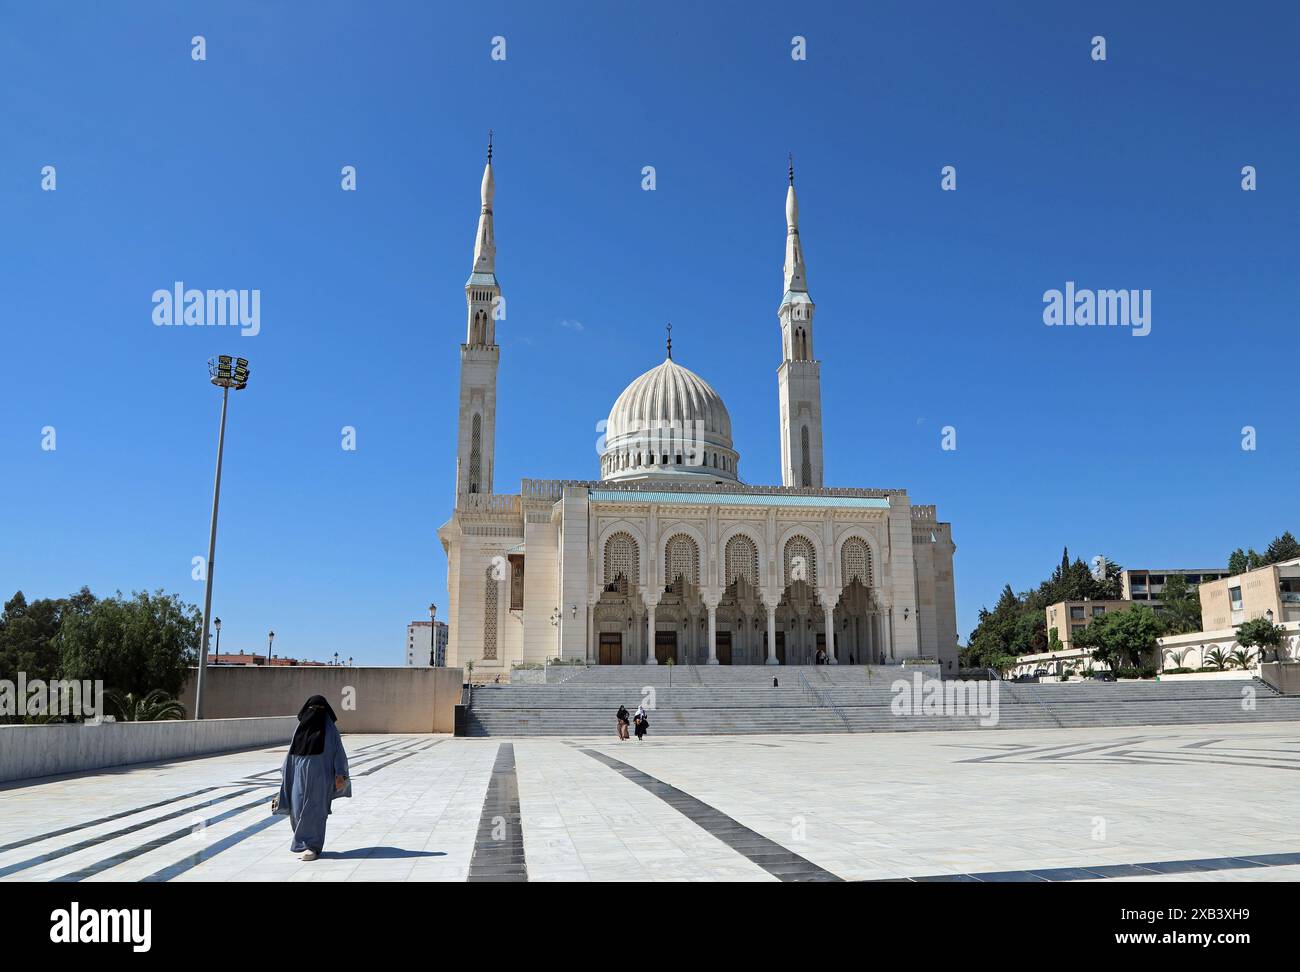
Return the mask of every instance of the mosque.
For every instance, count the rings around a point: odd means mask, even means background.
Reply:
[[[495,493],[493,477],[499,349],[494,330],[502,295],[495,272],[492,151],[489,146],[471,274],[466,284],[467,332],[461,351],[455,510],[438,534],[448,559],[449,631],[447,666],[473,664],[476,675],[510,670],[512,665],[558,658],[603,665],[656,664],[717,665],[883,664],[921,657],[956,671],[957,639],[951,529],[931,505],[913,505],[905,490],[827,487],[823,482],[821,367],[814,350],[814,304],[809,294],[792,167],[785,202],[787,225],[783,292],[779,308],[781,359],[777,373],[781,445],[781,486],[743,483],[728,409],[708,382],[673,358],[670,335],[665,360],[627,385],[609,410],[598,480],[522,480],[518,492]]]

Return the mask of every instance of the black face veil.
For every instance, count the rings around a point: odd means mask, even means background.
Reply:
[[[299,724],[295,732],[289,751],[291,755],[316,755],[323,752],[325,741],[327,723],[337,722],[337,716],[323,696],[315,695],[308,699],[298,714]]]

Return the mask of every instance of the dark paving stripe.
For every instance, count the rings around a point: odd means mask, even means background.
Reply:
[[[839,877],[743,825],[720,811],[685,792],[604,753],[585,748],[581,751],[598,760],[659,798],[730,847],[782,881],[841,881]]]
[[[446,741],[447,740],[436,740],[423,747],[405,752],[392,759],[369,768],[362,773],[352,774],[355,776],[367,776],[410,757],[424,752]]]
[[[109,857],[71,873],[52,879],[55,883],[78,882],[154,850],[193,834],[193,826],[188,826],[149,840],[137,847],[119,852]],[[269,799],[264,796],[247,803],[234,807],[212,817],[204,819],[204,826],[211,826],[252,809],[260,807],[269,812]]]
[[[206,787],[176,796],[168,799],[126,810],[107,816],[98,818],[54,831],[39,834],[0,846],[0,853],[61,836],[80,830],[106,823],[151,810],[220,789],[222,785]]]
[[[484,800],[467,879],[471,881],[528,881],[522,833],[519,796],[513,745],[505,742],[499,746]]]
[[[138,824],[70,845],[54,849],[36,857],[0,868],[0,877],[4,877],[22,870],[60,858],[114,839],[135,833],[161,822],[167,821],[237,797],[253,791],[259,787],[252,786],[218,797],[195,806],[187,807],[149,819]]]
[[[1300,852],[1260,855],[1244,855],[1232,857],[1124,864],[1018,870],[1014,871],[944,874],[900,879],[915,882],[1062,882],[1140,876],[1156,877],[1162,875],[1279,866],[1300,865]]]
[[[280,818],[272,815],[222,839],[194,854],[141,879],[143,883],[169,881],[233,846],[279,822]]]
[[[272,816],[255,823],[208,846],[197,852],[142,879],[142,882],[164,882],[169,881],[275,824],[281,817]],[[357,775],[367,775],[416,753],[412,752]],[[436,740],[418,750],[425,751],[447,740]],[[349,767],[356,764],[357,760],[351,763]]]

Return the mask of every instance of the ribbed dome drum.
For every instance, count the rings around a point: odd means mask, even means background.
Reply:
[[[669,359],[632,381],[617,399],[609,415],[605,433],[606,445],[601,457],[602,480],[645,479],[697,479],[737,481],[738,455],[732,447],[731,418],[719,395],[701,377]]]

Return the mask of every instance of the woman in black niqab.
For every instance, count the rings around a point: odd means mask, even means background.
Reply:
[[[301,854],[303,860],[315,860],[323,850],[327,821],[335,798],[352,796],[347,757],[336,724],[337,716],[323,696],[315,695],[308,699],[298,714],[298,723],[282,768],[282,782],[279,796],[273,805],[273,813],[288,815],[293,828],[292,852]]]

